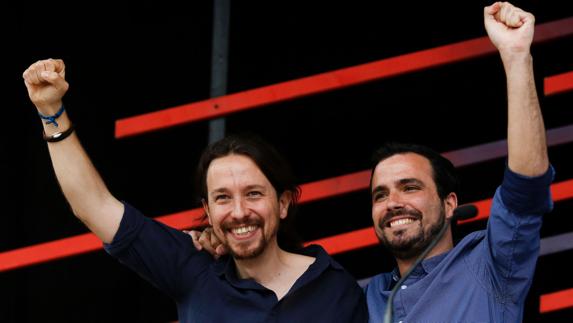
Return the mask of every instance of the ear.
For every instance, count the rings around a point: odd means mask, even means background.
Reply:
[[[208,203],[205,199],[201,199],[202,204],[204,211],[208,218],[209,224],[212,225],[212,223],[211,216],[210,216]]]
[[[454,214],[454,210],[457,208],[458,204],[457,195],[453,192],[452,192],[448,194],[448,196],[444,199],[444,203],[446,218],[447,220],[451,220]]]
[[[286,191],[281,194],[281,195],[279,199],[279,214],[281,219],[285,219],[286,218],[288,214],[288,210],[292,201],[292,192],[290,191]]]

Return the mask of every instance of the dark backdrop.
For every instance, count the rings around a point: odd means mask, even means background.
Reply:
[[[148,0],[119,3],[111,1],[87,2],[68,1],[16,4],[16,8],[6,11],[2,24],[3,44],[2,100],[0,118],[0,180],[4,188],[0,196],[0,252],[87,232],[81,223],[74,218],[57,185],[35,111],[27,96],[20,74],[34,61],[50,57],[65,59],[70,89],[65,101],[82,142],[113,193],[153,217],[197,207],[190,184],[198,156],[207,143],[207,121],[116,141],[113,136],[115,119],[209,98],[212,17],[212,1],[181,2]],[[228,132],[252,131],[261,135],[277,147],[292,163],[301,184],[367,169],[371,152],[384,140],[410,141],[429,145],[442,152],[503,139],[506,135],[505,81],[500,59],[494,55],[274,105],[227,117]],[[348,2],[239,1],[232,3],[229,63],[229,92],[235,92],[486,35],[482,12],[485,1],[399,2]],[[57,261],[0,273],[0,322],[165,322],[178,319],[173,302],[101,251]],[[369,193],[363,191],[301,206],[297,226],[305,241],[370,226]],[[573,123],[572,92],[543,98],[543,77],[573,70],[573,39],[568,37],[533,47],[535,74],[548,129]],[[572,250],[541,257],[525,311],[525,322],[571,322],[573,309],[539,315],[539,295],[573,287],[570,269],[565,265],[573,254]],[[463,186],[462,203],[491,197],[502,176],[504,159],[500,159],[461,168]],[[392,268],[392,258],[377,246],[335,256],[358,280]],[[530,1],[515,3],[536,15],[538,24],[573,15],[566,1]],[[541,236],[547,237],[573,230],[572,201],[559,202],[547,217]],[[571,143],[550,148],[550,156],[557,171],[556,182],[573,178]],[[461,227],[462,233],[483,228],[484,222]]]

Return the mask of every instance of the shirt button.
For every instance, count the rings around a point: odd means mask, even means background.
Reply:
[[[398,323],[403,323],[403,321],[399,321]]]
[[[406,285],[402,285],[401,288],[402,289],[407,289],[407,286]]]

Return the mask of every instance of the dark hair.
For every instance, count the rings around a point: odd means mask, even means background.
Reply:
[[[295,234],[294,225],[297,203],[300,196],[300,191],[291,168],[287,161],[281,156],[275,148],[257,136],[250,134],[241,134],[239,135],[231,135],[209,145],[203,152],[199,161],[196,177],[197,190],[198,194],[201,199],[207,200],[207,172],[210,165],[213,160],[230,155],[242,155],[251,159],[259,168],[269,181],[275,190],[278,198],[285,192],[291,192],[292,196],[292,200],[289,206],[286,219],[281,219],[278,230],[277,240],[280,247],[285,250],[290,251],[294,251],[302,247],[302,240]]]
[[[372,169],[370,187],[372,187],[372,178],[377,165],[384,160],[397,154],[414,153],[422,156],[428,159],[431,165],[433,173],[433,178],[437,188],[437,193],[441,200],[445,199],[449,193],[453,192],[457,194],[459,190],[460,183],[454,166],[449,160],[429,147],[414,144],[390,142],[386,143],[373,154],[372,163]]]

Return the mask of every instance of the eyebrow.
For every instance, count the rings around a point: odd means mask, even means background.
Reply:
[[[214,195],[218,193],[224,193],[228,190],[224,188],[219,188],[209,192],[208,194],[210,195]]]
[[[420,186],[425,187],[425,184],[421,181],[415,178],[406,178],[398,180],[398,184],[401,186],[409,184],[416,184]],[[386,189],[386,186],[384,185],[379,185],[374,188],[371,193],[373,195]]]
[[[407,178],[399,180],[399,184],[401,185],[412,184],[416,184],[421,186],[425,186],[425,184],[421,181],[415,178]]]
[[[375,195],[377,193],[385,190],[386,188],[386,186],[380,185],[381,186],[377,186],[372,190],[371,195]]]
[[[249,190],[256,189],[263,190],[266,188],[263,185],[255,184],[251,185],[249,185],[244,189]]]
[[[246,186],[244,190],[250,190],[255,189],[264,190],[265,187],[262,185],[257,184],[254,184]],[[227,188],[223,187],[215,189],[212,191],[208,193],[211,195],[213,194],[227,192],[228,190]]]

